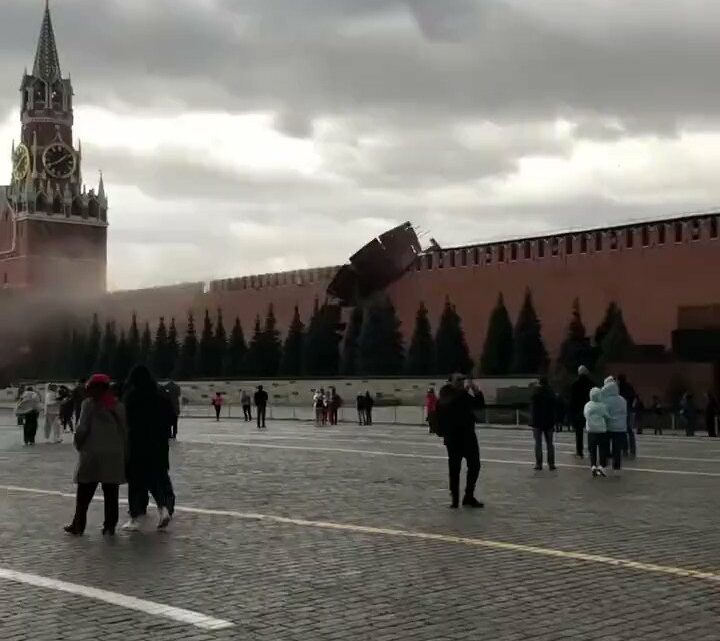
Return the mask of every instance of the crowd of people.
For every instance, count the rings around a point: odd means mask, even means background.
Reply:
[[[253,401],[256,409],[257,425],[258,429],[262,430],[266,429],[266,422],[267,408],[269,397],[263,386],[259,385],[254,394],[251,401],[251,397],[247,390],[241,390],[240,395],[240,401],[243,412],[244,422],[250,422],[253,420],[252,415],[252,403]],[[211,404],[215,412],[216,421],[220,422],[222,408],[225,404],[224,394],[220,391],[216,391],[211,400]]]

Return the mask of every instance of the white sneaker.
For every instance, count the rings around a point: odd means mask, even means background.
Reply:
[[[598,475],[598,469],[596,466],[592,466],[591,468],[592,476],[594,477]]]
[[[140,531],[140,524],[138,520],[132,518],[122,526],[122,530],[127,531]]]
[[[607,475],[605,469],[602,467],[598,467],[597,470],[598,474],[603,477],[607,477]]]
[[[157,529],[165,529],[169,524],[172,518],[167,508],[163,507],[159,509],[159,521]]]

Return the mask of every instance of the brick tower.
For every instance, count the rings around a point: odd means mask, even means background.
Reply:
[[[12,173],[10,186],[0,187],[0,288],[59,294],[70,292],[94,295],[105,291],[106,283],[108,204],[102,178],[98,190],[86,190],[82,183],[80,142],[75,146],[73,138],[73,91],[70,78],[63,78],[47,0],[32,73],[23,75],[21,87],[21,143],[12,146]]]

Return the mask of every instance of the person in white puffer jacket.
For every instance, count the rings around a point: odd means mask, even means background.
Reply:
[[[608,423],[608,442],[612,459],[612,466],[615,474],[619,474],[622,466],[622,454],[627,438],[627,402],[619,393],[619,388],[617,383],[613,377],[608,377],[605,382],[602,392],[602,401],[607,407],[609,416]]]
[[[585,404],[583,412],[585,418],[586,428],[588,435],[588,447],[593,477],[600,476],[606,476],[605,469],[607,454],[607,427],[609,419],[608,409],[602,401],[602,390],[594,386],[590,391],[589,396],[590,400]]]

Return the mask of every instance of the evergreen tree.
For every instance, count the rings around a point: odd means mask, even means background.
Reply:
[[[613,362],[622,362],[628,358],[632,353],[634,342],[625,324],[622,311],[617,307],[613,320],[609,330],[605,335],[602,341],[601,348],[601,358],[604,363]]]
[[[176,377],[186,380],[191,380],[197,375],[197,362],[198,344],[193,315],[191,311],[188,315],[187,326],[178,361]]]
[[[542,337],[541,325],[533,305],[531,293],[528,288],[515,328],[514,341],[513,372],[519,374],[540,374],[547,371],[549,359]]]
[[[105,326],[104,334],[102,338],[100,350],[94,367],[94,371],[107,374],[110,372],[114,360],[118,342],[116,331],[115,323],[108,321]]]
[[[604,317],[602,321],[595,331],[594,339],[594,343],[597,347],[601,346],[605,337],[610,330],[613,324],[619,309],[617,305],[614,301],[611,301],[608,306]]]
[[[77,327],[72,331],[70,354],[69,360],[71,377],[75,380],[86,377],[87,373],[85,367],[86,339],[85,334],[81,328]]]
[[[298,307],[295,305],[294,314],[284,343],[280,370],[280,374],[286,377],[294,378],[300,376],[303,371],[303,361],[304,335],[305,327],[301,320]]]
[[[436,355],[436,369],[439,373],[446,374],[457,372],[468,374],[472,373],[473,362],[469,355],[469,351],[462,326],[462,321],[455,308],[447,297],[438,328],[435,341]]]
[[[504,298],[501,292],[498,297],[497,303],[489,320],[483,351],[480,361],[480,368],[482,373],[488,376],[500,376],[509,374],[511,369],[513,354],[513,330],[509,315],[504,303]]]
[[[114,381],[122,382],[126,380],[133,365],[133,361],[126,335],[123,329],[120,335],[110,370],[110,374]]]
[[[262,364],[263,358],[263,341],[262,337],[263,333],[259,315],[257,315],[254,327],[254,331],[248,349],[246,361],[247,374],[251,376],[260,376],[263,368]]]
[[[227,335],[224,325],[222,310],[218,308],[215,329],[213,352],[213,376],[222,376],[225,370],[225,365],[228,346]]]
[[[214,374],[213,370],[214,362],[215,350],[213,326],[208,310],[206,308],[202,332],[199,345],[199,351],[198,372],[200,377],[210,377]]]
[[[276,326],[276,320],[273,305],[270,303],[262,334],[263,358],[262,360],[261,375],[265,377],[272,377],[277,376],[279,369],[282,356],[282,346],[280,334]]]
[[[567,330],[566,336],[560,347],[558,359],[558,366],[563,374],[567,374],[571,376],[575,376],[579,367],[583,365],[591,369],[593,362],[592,351],[589,338],[587,336],[585,327],[582,321],[579,300],[576,298],[573,303],[572,317]]]
[[[102,334],[97,313],[93,315],[92,322],[85,343],[85,355],[83,363],[83,377],[89,377],[93,372],[101,345]]]
[[[135,312],[133,312],[130,328],[129,328],[127,337],[128,347],[132,363],[136,364],[140,357],[140,334],[137,321],[137,316]]]
[[[345,333],[343,344],[341,360],[340,373],[346,376],[351,376],[355,375],[357,371],[358,349],[358,341],[363,322],[363,308],[360,306],[355,306],[352,311],[349,324]]]
[[[72,356],[74,331],[69,320],[65,320],[59,328],[52,349],[52,358],[51,377],[60,380],[66,380],[72,377]]]
[[[240,320],[237,316],[232,330],[228,347],[225,369],[228,376],[235,377],[242,376],[245,371],[247,352],[248,350]]]
[[[303,360],[303,370],[307,375],[318,376],[334,376],[338,373],[340,362],[339,348],[341,337],[338,331],[340,320],[340,307],[327,305],[320,306],[316,298],[314,313],[309,325],[306,337]]]
[[[156,331],[154,348],[152,356],[152,368],[156,376],[160,379],[166,379],[171,375],[173,365],[171,359],[168,331],[166,326],[164,317],[161,317]]]
[[[417,376],[434,374],[436,372],[435,363],[435,344],[428,315],[428,311],[423,302],[421,302],[418,310],[416,316],[415,326],[405,365],[405,370],[407,374]]]
[[[397,375],[402,371],[404,358],[404,348],[402,336],[400,329],[401,324],[391,301],[385,296],[381,296],[368,304],[365,310],[364,319],[358,343],[359,358],[358,363],[358,373],[362,375]]]
[[[171,377],[176,370],[180,352],[180,348],[175,318],[173,317],[171,320],[170,326],[168,332],[168,359],[170,367],[167,375]]]
[[[138,361],[140,364],[149,365],[151,364],[151,360],[153,353],[153,347],[152,336],[149,324],[146,322],[141,336],[140,345],[140,351]]]

